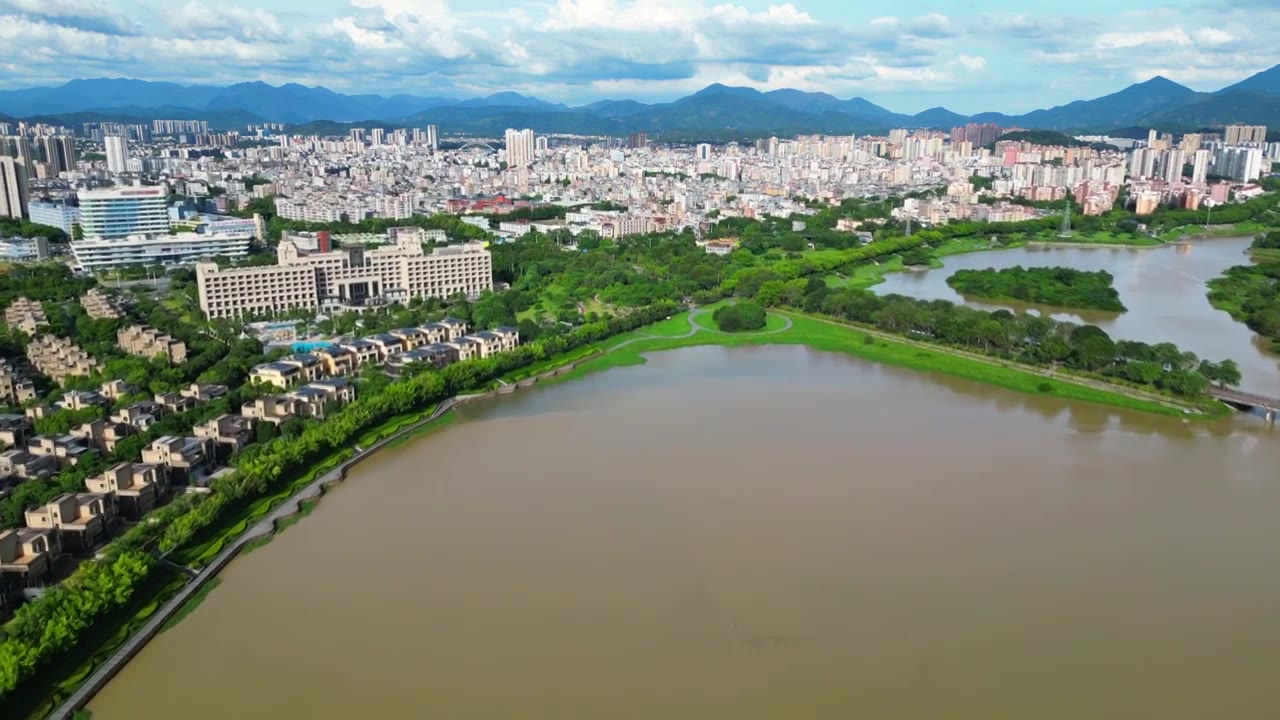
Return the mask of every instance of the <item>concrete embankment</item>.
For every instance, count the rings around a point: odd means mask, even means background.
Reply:
[[[509,385],[483,393],[458,396],[442,401],[430,415],[360,451],[352,457],[307,485],[275,508],[257,523],[232,541],[220,552],[173,597],[158,609],[139,630],[135,633],[100,666],[48,717],[60,720],[69,720],[93,698],[161,629],[203,586],[215,577],[249,544],[276,533],[279,522],[300,512],[302,503],[320,498],[327,488],[345,479],[350,470],[388,445],[434,421],[463,404],[530,387],[541,381],[570,372],[592,355]]]

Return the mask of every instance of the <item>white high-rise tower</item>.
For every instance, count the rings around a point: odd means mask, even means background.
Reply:
[[[104,138],[105,151],[108,169],[111,173],[121,173],[128,172],[129,150],[129,144],[127,138],[120,136],[108,136]]]
[[[506,129],[505,136],[506,160],[509,167],[525,167],[532,163],[535,153],[535,133],[530,129],[518,130]]]

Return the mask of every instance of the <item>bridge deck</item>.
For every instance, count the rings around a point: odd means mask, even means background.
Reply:
[[[1233,403],[1251,405],[1272,410],[1280,410],[1280,399],[1239,391],[1221,388],[1210,388],[1207,394],[1218,399]]]

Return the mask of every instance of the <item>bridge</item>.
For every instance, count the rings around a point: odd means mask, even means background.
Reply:
[[[1263,396],[1226,388],[1210,387],[1206,392],[1212,397],[1220,401],[1239,408],[1250,410],[1256,409],[1261,411],[1267,420],[1274,423],[1280,411],[1280,399]]]

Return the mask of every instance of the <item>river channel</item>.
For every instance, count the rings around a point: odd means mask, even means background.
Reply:
[[[1114,338],[1156,343],[1171,342],[1204,358],[1217,361],[1231,357],[1240,365],[1245,390],[1280,398],[1280,358],[1270,351],[1270,343],[1208,303],[1206,282],[1221,275],[1228,267],[1249,263],[1245,252],[1252,238],[1206,239],[1153,248],[1104,248],[1045,246],[1027,246],[1006,250],[951,256],[943,259],[943,269],[886,274],[885,281],[872,289],[879,294],[898,294],[927,299],[943,299],[959,303],[967,300],[946,284],[946,279],[958,269],[1058,266],[1090,271],[1105,270],[1114,276],[1115,287],[1128,311],[1120,314],[1101,312],[1076,313],[1047,310],[1055,319],[1096,324]],[[980,308],[1040,311],[1034,305],[968,300],[967,305]]]
[[[767,718],[1180,719],[1272,717],[1280,703],[1280,476],[1280,432],[1247,415],[1201,424],[1016,393],[792,346],[749,348],[700,347],[656,354],[645,364],[469,405],[454,426],[387,451],[362,465],[302,522],[227,568],[221,585],[186,619],[151,642],[91,704],[94,720],[269,718]]]

